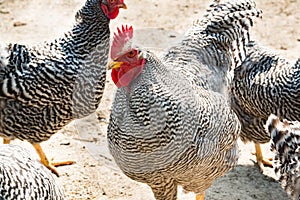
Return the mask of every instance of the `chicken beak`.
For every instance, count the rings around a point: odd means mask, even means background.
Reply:
[[[127,7],[125,3],[122,3],[117,6],[120,8],[127,9]]]
[[[111,61],[108,65],[108,70],[112,69],[116,69],[120,68],[123,63],[124,62]]]

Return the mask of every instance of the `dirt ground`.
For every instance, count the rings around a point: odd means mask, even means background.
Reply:
[[[60,175],[59,179],[64,188],[67,199],[134,200],[149,200],[154,199],[150,189],[146,185],[138,183],[126,177],[115,165],[107,149],[106,142],[106,132],[111,102],[115,89],[108,76],[108,85],[98,112],[104,119],[99,123],[96,119],[95,114],[84,119],[74,121],[46,142],[42,143],[47,155],[55,160],[75,160],[76,164],[58,168]],[[141,44],[158,52],[179,40],[182,35],[195,19],[201,17],[210,0],[167,0],[163,1],[147,0],[140,1],[136,0],[125,0],[129,10],[122,10],[119,17],[111,23],[111,30],[115,31],[115,27],[121,24],[132,24],[136,30],[136,36]],[[85,0],[0,0],[0,40],[6,42],[36,43],[45,40],[55,38],[71,27],[76,10],[80,8]],[[240,143],[241,152],[238,166],[233,170],[223,177],[218,179],[206,193],[206,200],[249,200],[253,199],[260,200],[283,200],[288,198],[277,183],[272,168],[267,168],[262,175],[254,163],[255,158],[252,154],[254,147],[253,143],[246,144]],[[291,59],[297,58],[300,47],[300,0],[271,0],[267,1],[257,0],[257,7],[263,10],[263,19],[258,20],[253,29],[252,38],[277,51],[284,56]],[[194,195],[180,192],[179,198],[183,200],[194,199]],[[29,148],[35,157],[36,155],[32,147],[27,142],[13,141]],[[271,156],[268,143],[264,147],[265,154]]]

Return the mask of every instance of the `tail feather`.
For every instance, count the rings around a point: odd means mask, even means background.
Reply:
[[[266,123],[266,128],[267,132],[271,135],[271,149],[274,154],[274,170],[278,177],[282,187],[293,199],[299,199],[300,191],[300,174],[299,176],[300,168],[300,160],[299,156],[300,150],[300,122],[296,121],[289,121],[285,120],[282,122],[274,115],[270,115]]]
[[[204,16],[204,20],[200,21],[200,25],[205,28],[208,34],[213,33],[217,33],[222,34],[223,32],[236,27],[236,26],[240,26],[248,31],[253,24],[253,18],[261,16],[262,11],[256,9],[256,6],[254,2],[250,0],[241,0],[237,1],[230,1],[222,3],[214,2],[210,5],[206,12]]]
[[[198,21],[194,23],[194,28],[200,28],[200,30],[210,38],[220,42],[226,45],[229,45],[232,52],[233,68],[234,68],[240,64],[246,56],[246,50],[245,46],[250,40],[249,32],[251,27],[253,26],[253,19],[262,16],[262,11],[257,9],[254,1],[250,0],[233,0],[225,2],[220,2],[219,0],[215,0],[209,7],[206,12],[204,16],[204,20]]]
[[[300,67],[300,58],[298,58],[295,64],[295,66]]]

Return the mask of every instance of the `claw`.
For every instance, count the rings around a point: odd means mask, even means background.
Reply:
[[[41,161],[44,165],[45,166],[52,171],[55,175],[59,177],[59,174],[56,169],[57,166],[70,165],[75,163],[74,161],[70,161],[54,162],[49,162],[39,143],[35,143],[37,144],[32,144],[39,156],[41,160]]]
[[[255,144],[255,147],[256,153],[252,153],[255,155],[256,155],[256,157],[257,163],[261,172],[263,172],[265,166],[269,167],[273,167],[273,165],[271,161],[272,161],[272,158],[264,159],[262,154],[262,150],[261,149],[260,144]]]

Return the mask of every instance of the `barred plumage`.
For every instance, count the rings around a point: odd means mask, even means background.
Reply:
[[[300,200],[300,121],[289,121],[285,120],[281,122],[278,117],[272,114],[269,117],[266,123],[266,130],[271,137],[271,150],[275,153],[274,160],[274,169],[279,178],[281,185],[292,198],[294,200]]]
[[[251,26],[251,19],[260,15],[260,11],[256,10],[253,1],[233,1],[212,5],[202,21],[196,22],[179,44],[169,49],[159,58],[149,51],[129,45],[130,41],[124,42],[124,47],[113,46],[112,48],[118,48],[122,54],[114,52],[112,67],[112,78],[119,88],[114,99],[108,130],[109,148],[117,164],[126,175],[135,180],[146,183],[151,187],[156,199],[165,200],[174,200],[177,196],[177,186],[181,185],[185,190],[201,194],[211,185],[213,181],[234,167],[238,158],[237,140],[240,129],[240,124],[235,114],[231,109],[224,90],[226,86],[226,73],[231,65],[232,53],[232,43],[245,35],[249,27],[239,25],[243,23]],[[123,27],[123,35],[128,41],[129,32],[132,28]],[[133,77],[132,81],[127,86],[128,80]],[[129,60],[133,60],[131,66]]]
[[[108,57],[110,36],[109,25],[110,17],[110,12],[114,11],[112,18],[116,16],[115,10],[117,11],[122,7],[126,7],[122,0],[114,1],[112,5],[105,0],[87,0],[85,4],[76,14],[76,22],[72,29],[61,37],[50,42],[44,42],[35,46],[30,46],[18,44],[0,45],[0,72],[0,136],[10,140],[16,138],[29,141],[31,143],[39,143],[46,140],[72,120],[86,116],[92,113],[96,110],[101,99],[104,88],[106,75],[106,69]]]
[[[284,58],[266,48],[260,46],[254,42],[250,42],[247,46],[246,50],[247,52],[246,57],[242,64],[234,69],[234,75],[231,86],[231,98],[232,106],[241,121],[242,126],[241,137],[243,141],[253,141],[256,143],[267,143],[270,139],[270,135],[265,131],[264,126],[270,114],[272,113],[278,116],[294,121],[300,118],[300,95],[299,91],[300,87],[300,68],[299,61],[295,63]]]
[[[19,146],[15,145],[0,145],[0,200],[19,200],[23,199],[46,200],[65,200],[63,190],[59,183],[50,171],[40,162],[36,160],[31,158],[32,157],[29,152],[25,149]]]
[[[230,87],[230,92],[231,106],[239,118],[242,126],[241,135],[241,139],[244,141],[252,141],[255,143],[258,166],[263,170],[263,164],[272,165],[272,163],[263,158],[259,144],[269,142],[271,136],[265,131],[264,126],[270,114],[274,114],[283,118],[294,121],[300,118],[300,97],[299,93],[300,85],[300,66],[299,60],[294,63],[286,59],[253,41],[251,41],[246,47],[245,60],[233,70],[233,75]]]

